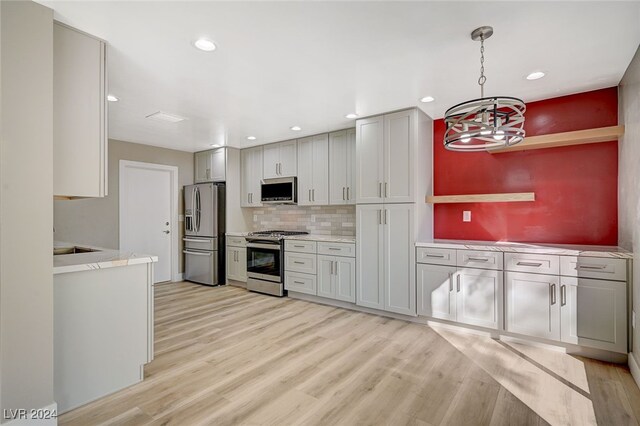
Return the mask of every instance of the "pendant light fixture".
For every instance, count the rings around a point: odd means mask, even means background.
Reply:
[[[526,107],[523,101],[517,98],[504,96],[484,97],[484,85],[487,79],[484,73],[484,41],[493,35],[493,28],[489,26],[484,26],[474,30],[471,34],[472,40],[481,42],[480,74],[479,81],[481,97],[455,105],[446,111],[444,121],[446,125],[444,144],[448,150],[466,152],[482,151],[512,146],[522,141],[525,136],[524,124]]]

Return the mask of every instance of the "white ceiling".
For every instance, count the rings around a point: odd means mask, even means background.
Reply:
[[[190,151],[204,150],[214,143],[241,147],[277,141],[353,126],[354,122],[343,117],[353,111],[363,116],[417,105],[433,117],[442,117],[447,107],[478,95],[479,44],[470,40],[469,32],[480,25],[493,25],[496,34],[486,42],[486,94],[517,96],[529,101],[617,85],[640,42],[640,2],[204,2],[40,1],[55,10],[56,19],[109,41],[109,91],[121,99],[109,105],[109,138]],[[159,110],[187,117],[186,121],[174,124],[145,119],[147,115]],[[191,43],[201,35],[211,38],[219,49],[209,54],[195,49]],[[548,75],[540,81],[526,81],[525,76],[535,70],[544,70]],[[437,99],[431,104],[420,104],[419,99],[429,94]],[[301,133],[289,130],[292,125],[302,126]],[[253,142],[245,140],[250,134],[258,138]]]

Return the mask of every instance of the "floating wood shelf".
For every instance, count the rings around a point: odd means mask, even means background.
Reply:
[[[426,196],[426,203],[467,203],[490,202],[518,202],[535,201],[535,194],[532,192],[527,192],[525,193],[513,193],[491,194],[481,194],[459,195],[435,196]]]
[[[489,150],[491,154],[499,153],[537,149],[549,148],[592,143],[606,142],[616,140],[624,134],[624,126],[614,126],[583,130],[535,136],[527,137],[520,143],[508,148]]]

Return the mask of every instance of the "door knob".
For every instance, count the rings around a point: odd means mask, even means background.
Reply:
[[[168,230],[163,231],[165,234],[169,234],[171,232]]]

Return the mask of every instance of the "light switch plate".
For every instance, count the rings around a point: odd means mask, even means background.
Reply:
[[[463,211],[463,222],[471,222],[471,211]]]

